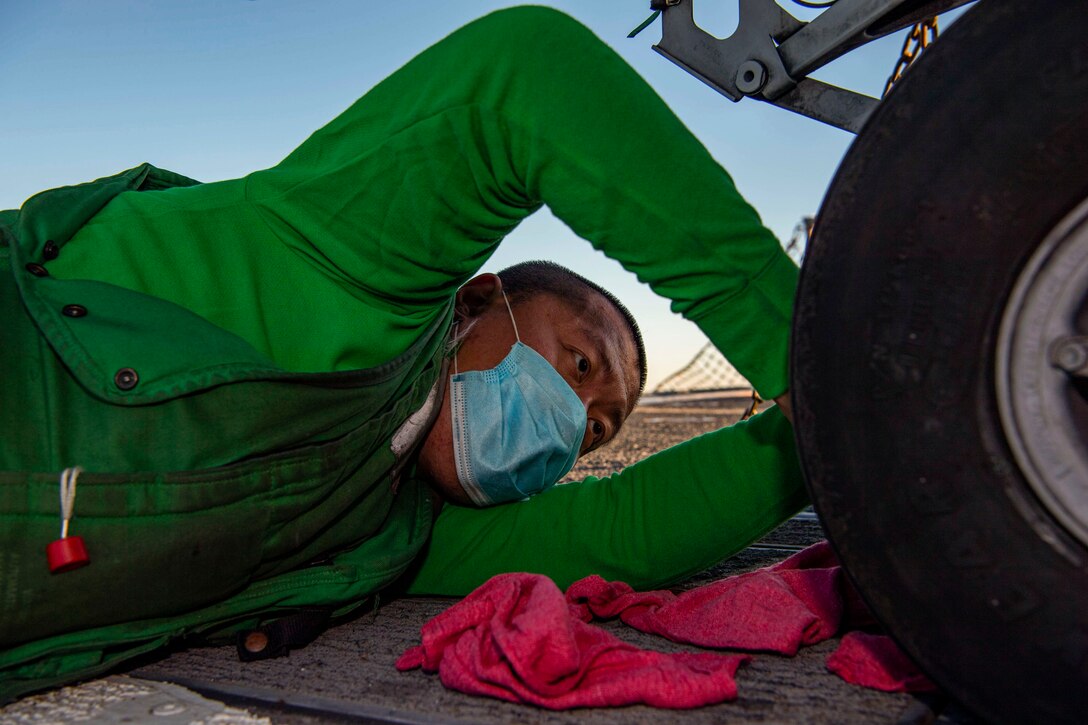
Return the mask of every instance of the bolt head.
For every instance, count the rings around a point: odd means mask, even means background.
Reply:
[[[735,81],[737,87],[740,92],[749,95],[756,93],[762,89],[766,82],[767,76],[766,69],[760,62],[753,60],[747,60],[739,66],[736,74]]]
[[[1077,372],[1088,365],[1088,346],[1083,338],[1071,337],[1059,340],[1051,346],[1051,362],[1057,367],[1071,373]]]

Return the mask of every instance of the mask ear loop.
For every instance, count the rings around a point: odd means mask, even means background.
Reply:
[[[505,302],[509,313],[514,330],[516,339],[520,344],[520,335],[519,335],[515,319],[512,312],[512,309],[507,296],[505,290],[501,290]]]
[[[455,342],[453,352],[453,361],[454,375],[458,375],[457,353],[460,346],[458,337],[459,333],[459,322],[455,322],[454,327],[455,328],[454,337]]]

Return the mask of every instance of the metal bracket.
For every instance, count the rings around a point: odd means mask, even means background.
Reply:
[[[662,10],[662,39],[653,49],[735,102],[748,95],[856,134],[880,101],[876,98],[805,77],[810,73],[855,47],[911,24],[919,16],[936,14],[974,0],[839,0],[809,23],[799,21],[771,0],[738,0],[739,20],[736,31],[726,39],[717,38],[695,25],[692,0],[655,1],[654,7]]]
[[[764,91],[769,99],[780,95],[796,85],[785,69],[774,42],[784,40],[804,25],[784,11],[771,0],[739,0],[740,21],[733,35],[724,40],[716,38],[698,27],[694,21],[692,0],[681,1],[666,6],[662,16],[662,39],[653,49],[735,101],[743,97]],[[754,78],[744,78],[757,66],[761,68]],[[750,87],[743,91],[737,84],[738,77]]]

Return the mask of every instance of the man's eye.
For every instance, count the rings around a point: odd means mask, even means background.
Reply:
[[[595,420],[590,420],[591,431],[595,440],[599,440],[604,434],[604,427],[602,423]]]
[[[576,363],[577,371],[582,375],[588,373],[590,365],[588,360],[583,356],[579,354],[575,354]]]

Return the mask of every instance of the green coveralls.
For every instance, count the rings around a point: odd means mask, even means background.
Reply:
[[[789,427],[777,410],[679,445],[606,478],[557,487],[526,502],[479,510],[447,505],[432,525],[427,486],[412,477],[410,454],[393,455],[390,439],[439,377],[454,295],[522,219],[545,204],[578,234],[621,263],[698,325],[767,399],[786,389],[786,348],[796,269],[720,167],[636,74],[585,28],[552,9],[520,8],[493,14],[454,33],[380,84],[276,166],[236,180],[201,185],[146,166],[100,183],[45,192],[0,217],[0,261],[11,269],[0,284],[0,358],[6,373],[0,385],[0,649],[0,668],[22,666],[19,677],[40,683],[92,672],[186,632],[211,630],[277,606],[331,604],[345,609],[404,574],[409,593],[464,594],[499,571],[535,571],[552,576],[561,587],[592,572],[649,588],[678,580],[731,555],[806,503]],[[82,466],[70,532],[86,539],[91,566],[50,576],[42,550],[59,532],[57,481],[62,468]]]

